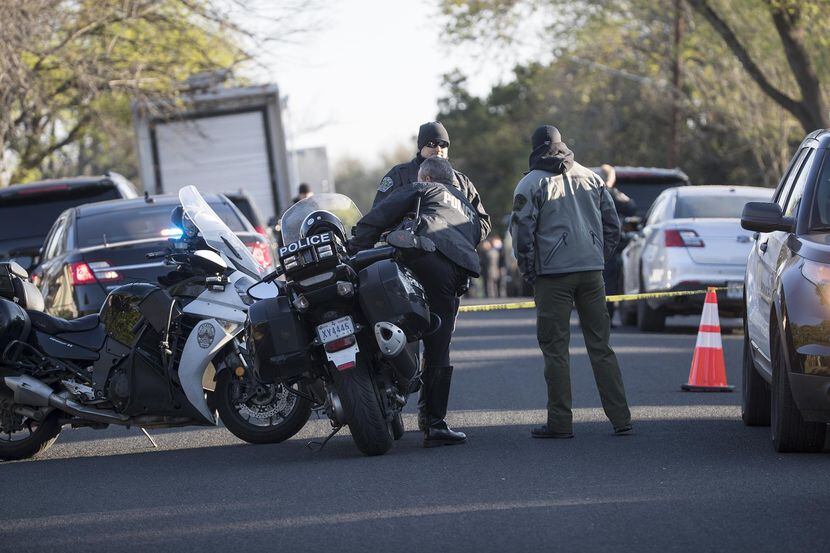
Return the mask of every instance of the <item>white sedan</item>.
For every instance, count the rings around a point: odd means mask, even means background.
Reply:
[[[739,186],[686,186],[668,189],[659,195],[647,213],[645,223],[641,230],[634,234],[622,253],[622,290],[626,293],[697,290],[712,286],[727,286],[729,290],[717,293],[720,312],[738,317],[743,315],[742,287],[747,260],[752,244],[752,233],[741,229],[740,218],[744,205],[751,201],[769,201],[774,191],[770,188]],[[658,331],[664,329],[666,317],[675,314],[700,314],[704,295],[690,296],[620,303],[620,316],[623,324],[636,325],[642,330]]]

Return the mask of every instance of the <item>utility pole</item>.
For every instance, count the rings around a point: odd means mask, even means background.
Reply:
[[[674,12],[672,62],[671,112],[670,119],[670,133],[667,151],[667,167],[677,167],[679,163],[679,137],[682,119],[682,114],[680,109],[682,76],[681,55],[681,47],[682,39],[685,29],[685,22],[683,16],[683,0],[674,0]]]

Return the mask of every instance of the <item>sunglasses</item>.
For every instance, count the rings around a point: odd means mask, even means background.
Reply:
[[[439,148],[445,149],[449,147],[449,143],[445,141],[439,140],[430,140],[424,145],[427,147],[432,149]]]

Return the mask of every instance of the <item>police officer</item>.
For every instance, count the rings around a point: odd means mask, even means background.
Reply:
[[[617,246],[620,234],[619,222],[609,191],[595,173],[575,162],[573,153],[562,141],[559,130],[546,124],[536,129],[531,138],[533,149],[529,159],[529,171],[516,185],[511,223],[517,261],[524,279],[533,284],[537,315],[537,336],[545,361],[544,373],[548,391],[548,414],[546,424],[531,430],[533,438],[573,438],[569,355],[570,317],[573,306],[577,309],[584,339],[605,413],[612,423],[615,434],[626,434],[632,431],[631,416],[617,359],[609,343],[610,319],[606,308],[602,270]]]
[[[417,141],[418,152],[411,161],[394,166],[381,180],[373,204],[373,208],[399,186],[417,181],[419,167],[424,160],[433,157],[448,158],[448,154],[450,142],[449,135],[441,122],[435,121],[425,123],[420,126]],[[453,170],[454,177],[452,184],[458,189],[474,207],[478,214],[481,228],[481,240],[485,239],[491,229],[490,218],[483,206],[479,194],[470,179],[463,173]]]
[[[351,251],[371,248],[383,231],[398,224],[407,213],[414,211],[420,197],[421,230],[417,233],[433,240],[437,251],[428,253],[419,251],[406,258],[406,263],[423,285],[431,310],[441,318],[442,323],[438,331],[424,339],[424,358],[419,418],[423,427],[425,447],[460,444],[466,441],[465,433],[450,430],[445,421],[453,368],[450,364],[449,349],[460,297],[469,276],[478,277],[480,272],[479,259],[475,249],[481,238],[481,223],[478,213],[472,204],[453,184],[453,170],[451,164],[442,157],[435,156],[420,163],[417,182],[400,184],[373,208],[357,223],[354,236],[349,245]]]
[[[635,216],[637,211],[636,202],[616,187],[616,173],[614,167],[608,164],[602,164],[599,169],[599,174],[603,179],[613,202],[618,218],[622,221],[626,217]],[[617,294],[622,292],[619,286],[620,275],[622,268],[622,262],[621,253],[628,241],[623,234],[612,256],[607,261],[603,272],[606,294],[611,295]],[[615,310],[615,304],[611,302],[606,302],[612,327]]]

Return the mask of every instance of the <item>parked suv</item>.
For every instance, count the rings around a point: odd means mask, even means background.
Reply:
[[[134,198],[138,195],[133,185],[125,177],[113,172],[109,172],[100,176],[64,178],[47,180],[25,184],[18,184],[0,189],[0,260],[10,260],[15,261],[25,268],[31,269],[47,234],[58,217],[64,210],[85,203],[124,198]]]
[[[830,421],[830,157],[827,153],[830,142],[830,130],[821,130],[810,134],[801,144],[779,184],[771,202],[751,202],[744,207],[741,223],[744,229],[755,231],[755,240],[749,255],[745,277],[745,301],[746,309],[743,372],[742,416],[745,425],[770,425],[773,445],[777,451],[820,451],[825,443],[826,424]]]

